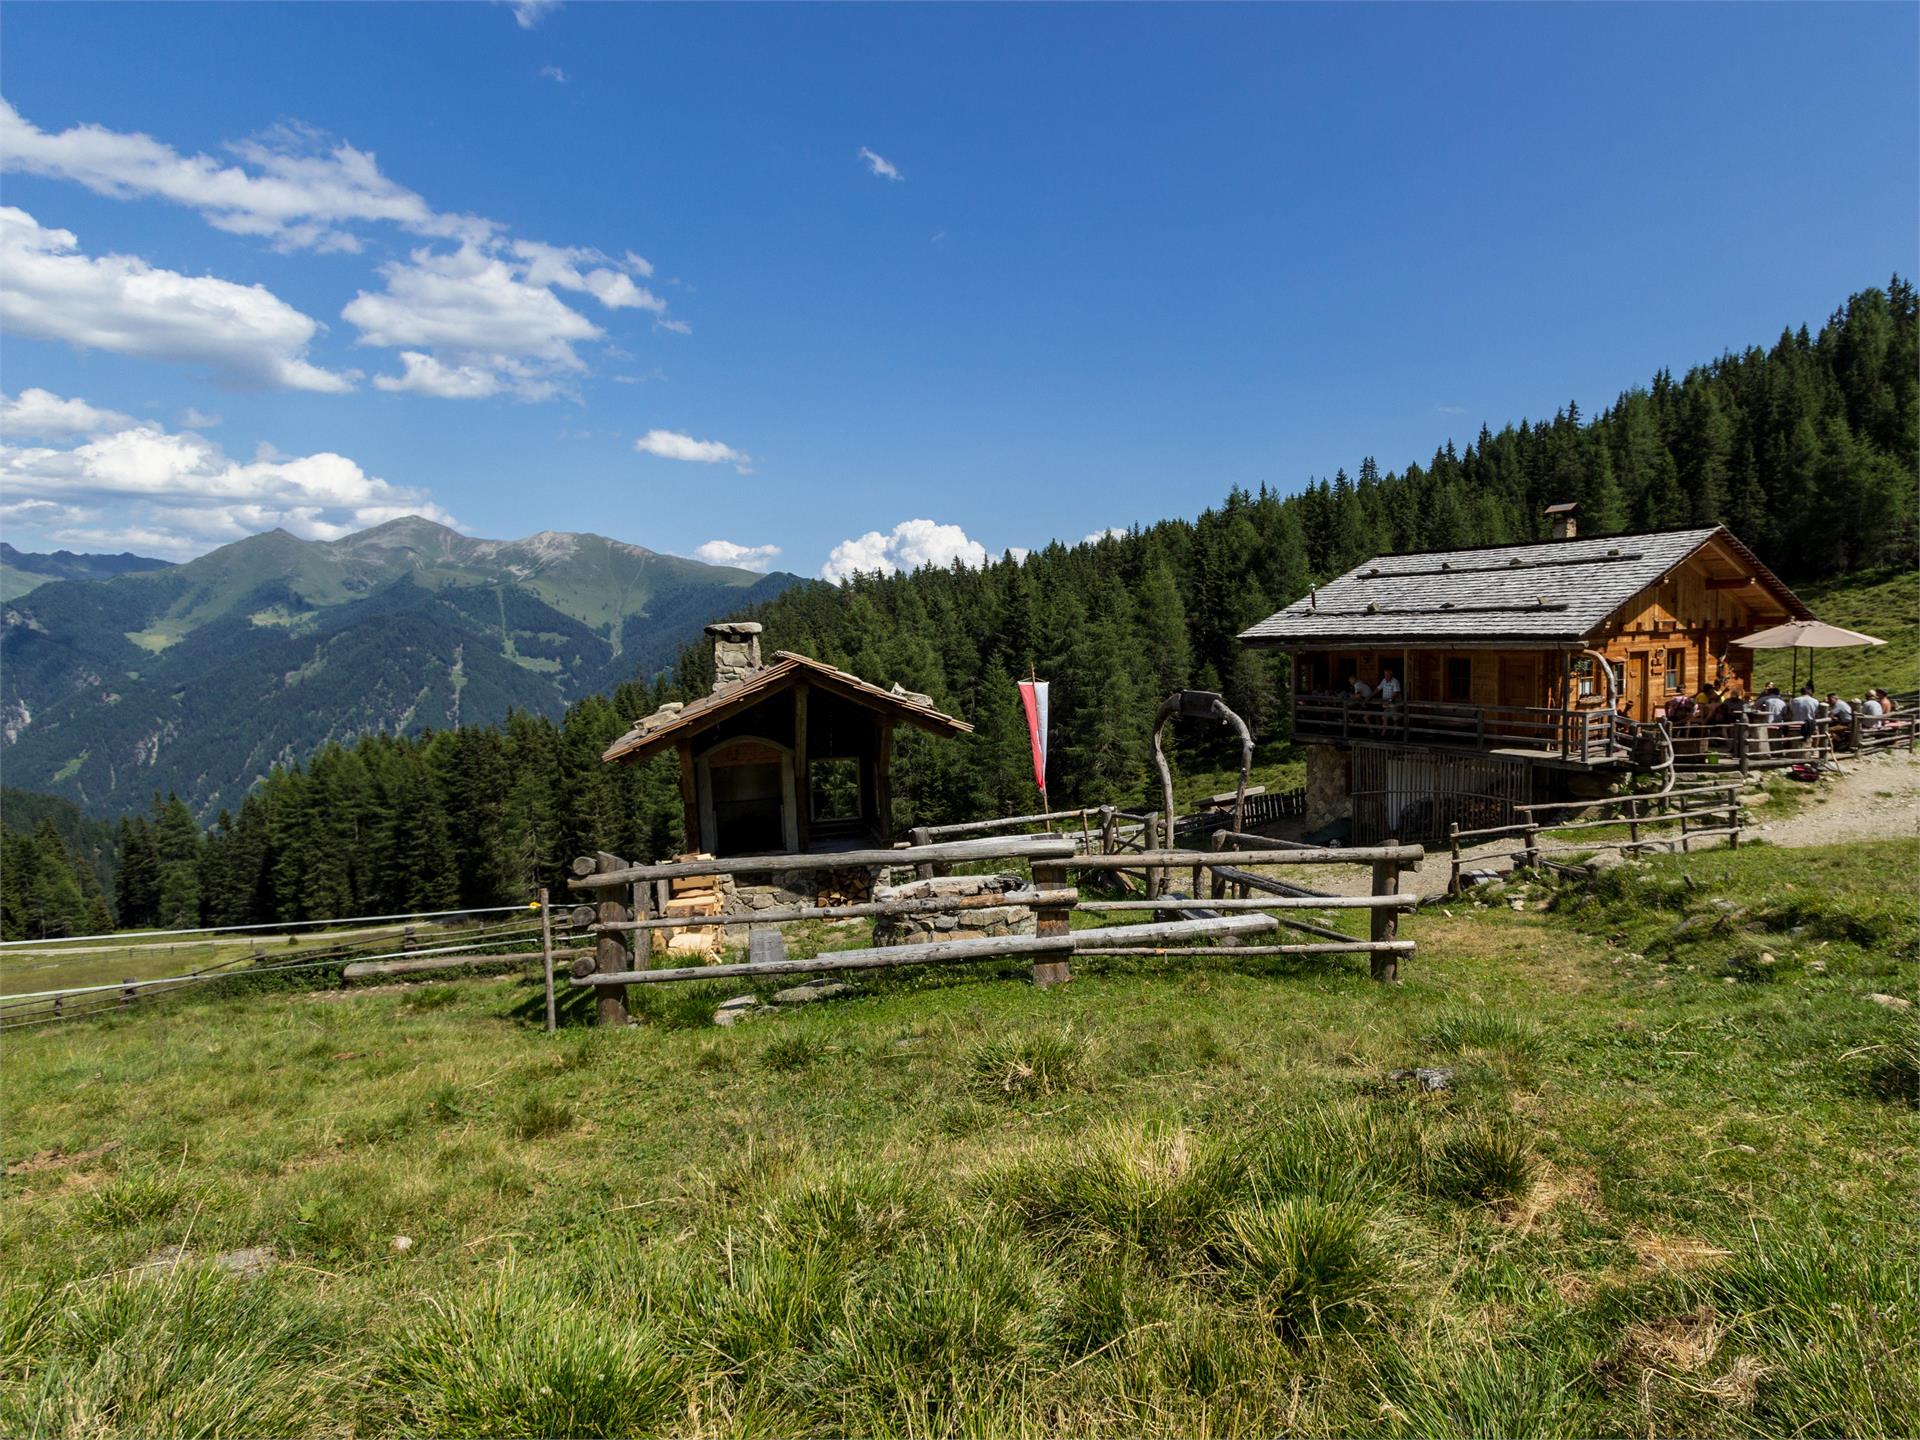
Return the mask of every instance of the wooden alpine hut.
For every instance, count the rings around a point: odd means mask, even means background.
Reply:
[[[1326,821],[1351,812],[1356,840],[1443,834],[1448,823],[1479,823],[1516,803],[1556,798],[1569,790],[1568,776],[1632,765],[1634,724],[1652,721],[1669,699],[1710,683],[1750,690],[1752,652],[1730,642],[1759,628],[1811,615],[1806,605],[1723,526],[1581,539],[1573,505],[1551,507],[1554,539],[1546,542],[1375,557],[1247,630],[1240,640],[1291,655],[1295,738],[1308,745],[1308,817]]]

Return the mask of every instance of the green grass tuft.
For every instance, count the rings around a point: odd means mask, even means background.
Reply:
[[[1431,1163],[1431,1183],[1436,1193],[1456,1199],[1480,1202],[1513,1199],[1527,1192],[1538,1161],[1526,1136],[1514,1121],[1497,1120],[1473,1123],[1445,1135]]]
[[[572,1128],[575,1123],[575,1114],[571,1106],[540,1094],[526,1096],[511,1116],[513,1132],[519,1139],[530,1140],[558,1134]]]
[[[1295,1197],[1255,1210],[1229,1212],[1210,1246],[1210,1257],[1229,1289],[1249,1295],[1263,1321],[1285,1339],[1300,1339],[1356,1325],[1375,1315],[1388,1287],[1386,1255],[1368,1238],[1368,1211],[1352,1202]]]
[[[429,1435],[485,1435],[596,1436],[657,1433],[686,1414],[682,1369],[658,1333],[641,1324],[610,1325],[592,1313],[570,1306],[536,1276],[510,1268],[473,1300],[435,1299],[394,1331],[376,1377],[397,1415],[395,1429]]]
[[[985,1097],[1024,1100],[1050,1095],[1086,1083],[1088,1046],[1084,1039],[1068,1031],[1038,1033],[1018,1038],[995,1037],[974,1044],[965,1058],[975,1092]]]

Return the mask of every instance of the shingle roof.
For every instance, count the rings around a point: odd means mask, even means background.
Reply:
[[[1639,535],[1600,537],[1374,558],[1242,633],[1242,643],[1279,646],[1392,640],[1434,643],[1515,639],[1549,643],[1583,640],[1616,609],[1718,536],[1791,615],[1807,615],[1806,607],[1731,534],[1716,526]]]
[[[954,734],[972,733],[972,725],[935,709],[926,698],[901,690],[884,690],[850,673],[795,652],[776,651],[771,663],[740,682],[676,708],[665,708],[639,721],[603,753],[603,761],[645,758],[690,729],[702,728],[701,722],[746,706],[802,678],[871,708],[889,710],[899,719],[935,733]]]

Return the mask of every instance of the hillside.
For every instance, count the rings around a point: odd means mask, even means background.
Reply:
[[[111,579],[119,575],[167,568],[171,562],[139,556],[128,552],[113,555],[76,553],[63,550],[47,554],[21,552],[8,543],[0,540],[0,603],[15,599],[54,579],[87,580]]]
[[[303,541],[281,530],[250,537],[182,565],[95,581],[51,580],[4,607],[0,646],[7,679],[0,726],[10,784],[63,795],[100,814],[125,809],[157,790],[176,790],[203,814],[234,803],[275,764],[300,760],[325,740],[502,722],[511,708],[554,716],[578,698],[660,670],[707,619],[779,594],[794,578],[701,564],[593,535],[548,532],[513,542],[472,539],[415,516],[330,542]]]
[[[1920,572],[1904,568],[1880,571],[1823,584],[1801,585],[1796,591],[1821,620],[1886,640],[1885,646],[1799,653],[1797,672],[1804,681],[1810,653],[1819,693],[1835,692],[1855,700],[1870,688],[1884,688],[1895,695],[1920,689]],[[1758,683],[1773,681],[1786,689],[1797,671],[1792,651],[1758,652],[1754,674]]]
[[[15,1318],[13,1361],[0,1375],[0,1427],[17,1434],[587,1435],[1562,1436],[1896,1436],[1920,1431],[1913,1162],[1915,1059],[1910,1004],[1920,940],[1912,906],[1885,884],[1920,861],[1912,839],[1789,853],[1765,844],[1655,859],[1551,896],[1424,907],[1400,927],[1419,947],[1391,989],[1324,957],[1077,959],[1071,985],[1037,990],[1023,962],[862,974],[847,997],[716,1029],[717,1002],[779,981],[636,987],[634,1028],[590,1031],[586,996],[566,994],[561,1035],[542,1033],[540,985],[530,977],[193,1000],[12,1036],[0,1114],[10,1166],[0,1303]],[[819,927],[795,951],[864,943],[842,927]],[[1444,1090],[1394,1080],[1412,1066],[1445,1069]]]

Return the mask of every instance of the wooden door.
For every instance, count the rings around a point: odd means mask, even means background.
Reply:
[[[1644,650],[1631,652],[1627,669],[1627,694],[1630,712],[1634,719],[1643,722],[1652,719],[1651,652]]]

